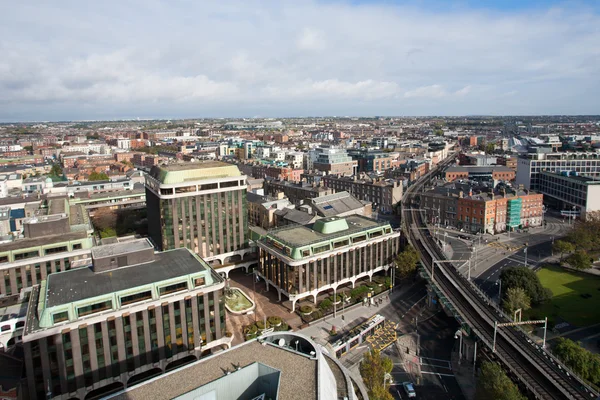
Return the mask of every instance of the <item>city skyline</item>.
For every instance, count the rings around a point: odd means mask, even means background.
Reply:
[[[156,118],[247,117],[395,115],[473,115],[596,114],[599,107],[600,40],[598,7],[591,2],[456,2],[422,1],[272,2],[227,2],[223,4],[172,4],[160,1],[150,3],[132,2],[124,3],[111,2],[82,7],[77,1],[50,5],[0,5],[0,50],[0,122]]]

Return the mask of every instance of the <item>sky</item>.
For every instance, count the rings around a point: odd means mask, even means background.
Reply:
[[[600,1],[506,0],[405,0],[281,0],[199,1],[167,0],[38,1],[0,2],[0,122],[151,118],[345,116],[600,114]]]

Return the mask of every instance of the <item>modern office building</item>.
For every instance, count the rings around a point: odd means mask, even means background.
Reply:
[[[574,211],[584,219],[586,213],[600,210],[600,181],[589,177],[579,176],[575,171],[556,173],[547,171],[543,171],[538,176],[539,191],[544,194],[546,204],[556,209],[570,212]]]
[[[357,161],[357,172],[382,172],[392,167],[392,158],[389,154],[379,150],[357,149],[348,150],[348,154],[352,157],[352,159]]]
[[[248,247],[248,233],[246,193],[246,176],[242,175],[237,166],[217,161],[202,161],[155,166],[146,177],[146,201],[148,213],[148,227],[149,235],[159,249],[166,250],[183,247],[187,247],[215,266],[241,261],[246,254],[254,252]],[[227,272],[231,269],[243,265],[236,264],[218,272]]]
[[[344,191],[348,192],[360,200],[373,203],[373,209],[387,213],[393,212],[394,206],[400,202],[402,198],[403,192],[402,182],[395,179],[372,178],[365,174],[361,174],[361,177],[357,176],[350,177],[330,175],[325,176],[320,180],[324,186],[332,189],[336,192]]]
[[[523,185],[524,189],[539,190],[540,173],[544,171],[559,173],[566,171],[570,172],[572,171],[577,172],[579,176],[596,177],[600,177],[600,152],[576,152],[571,153],[532,153],[519,157],[517,165],[517,171],[515,181],[517,185]]]
[[[230,345],[231,338],[225,334],[225,312],[222,293],[224,282],[204,261],[188,249],[177,249],[155,254],[153,245],[145,238],[95,247],[92,251],[89,267],[52,274],[33,287],[30,295],[23,338],[28,392],[31,399],[51,397],[61,399],[95,397],[130,385],[199,358],[202,353]]]
[[[267,289],[272,285],[278,292],[279,298],[282,294],[290,299],[294,308],[298,300],[311,296],[315,302],[318,293],[329,290],[336,290],[338,286],[347,283],[355,284],[356,280],[365,277],[372,278],[374,273],[388,270],[398,249],[400,232],[393,230],[389,224],[357,215],[343,217],[332,217],[320,219],[309,225],[289,226],[269,231],[266,237],[257,242],[259,249],[259,274],[267,283]]]
[[[297,333],[276,332],[265,334],[258,338],[206,358],[108,397],[114,400],[190,400],[195,399],[210,400],[248,399],[261,400],[271,399],[300,400],[339,399],[354,400],[360,398],[367,399],[368,395],[362,382],[357,382],[345,367],[327,350],[307,337]]]
[[[309,151],[307,162],[307,166],[309,170],[315,170],[320,171],[326,174],[337,174],[350,176],[356,174],[358,162],[352,159],[348,154],[346,150],[334,147],[327,147],[323,146]]]

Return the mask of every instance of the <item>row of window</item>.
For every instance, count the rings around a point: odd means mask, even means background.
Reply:
[[[92,304],[79,307],[76,308],[77,317],[82,317],[93,314],[102,312],[113,309],[113,303],[112,299]],[[122,296],[119,297],[119,302],[121,307],[148,300],[153,299],[152,290],[147,290],[136,293]],[[158,296],[161,297],[182,291],[188,290],[188,281],[182,281],[180,282],[158,287]],[[52,314],[54,324],[69,320],[68,311],[62,311]],[[198,277],[194,279],[194,287],[197,288],[205,285],[206,283],[204,277]]]
[[[217,183],[213,183],[198,185],[182,186],[174,188],[164,188],[160,189],[160,195],[168,195],[194,192],[201,191],[213,190],[221,188],[225,188],[236,187],[243,185],[243,181],[239,181],[232,181]]]
[[[5,254],[0,257],[0,263],[7,263],[12,261],[16,261],[38,257],[48,255],[69,251],[69,246],[65,245],[51,248],[29,251],[18,253],[14,253],[11,261],[9,254]],[[83,245],[80,243],[76,243],[71,246],[73,251],[82,249]]]

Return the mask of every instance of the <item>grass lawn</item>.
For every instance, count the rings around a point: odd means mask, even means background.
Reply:
[[[537,273],[543,286],[550,289],[554,297],[548,302],[525,313],[528,318],[542,319],[547,316],[550,322],[556,323],[556,317],[559,317],[573,325],[580,327],[600,323],[600,278],[588,274],[571,272],[555,266],[545,266]],[[586,298],[582,297],[582,294],[591,295]]]

